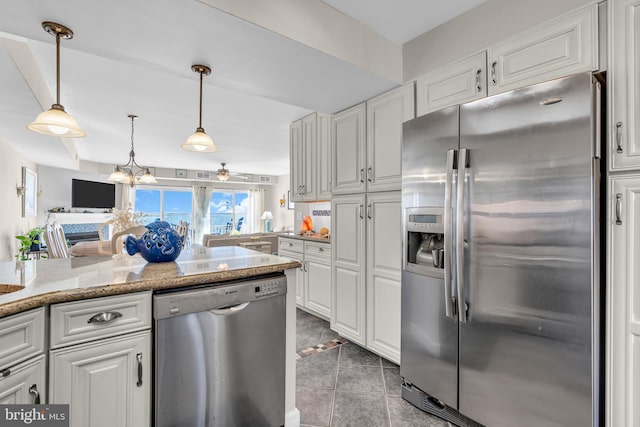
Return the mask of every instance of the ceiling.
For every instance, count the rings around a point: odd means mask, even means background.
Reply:
[[[287,174],[289,165],[288,123],[314,111],[333,113],[398,85],[396,81],[295,40],[196,0],[112,0],[108,2],[89,2],[82,0],[39,1],[35,0],[0,0],[0,100],[0,138],[36,163],[53,167],[77,168],[80,160],[110,164],[127,162],[130,143],[130,114],[136,114],[134,142],[137,162],[146,166],[214,171],[223,161],[232,172],[272,175]],[[441,1],[437,0],[370,1],[366,0],[323,0],[328,4],[366,25],[374,31],[400,44],[477,5],[484,0]],[[41,22],[46,20],[58,22],[72,28],[75,38],[61,41],[61,103],[87,133],[86,138],[69,140],[32,133],[24,127],[44,109],[48,109],[55,99],[55,39],[42,29]],[[197,128],[199,77],[189,69],[196,62],[211,66],[214,73],[204,78],[203,126],[219,148],[217,153],[195,153],[182,150],[179,145]]]

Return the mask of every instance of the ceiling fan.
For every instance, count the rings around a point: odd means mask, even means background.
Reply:
[[[221,168],[217,170],[216,175],[219,181],[226,181],[231,177],[237,178],[240,179],[247,180],[249,177],[236,173],[231,172],[227,169],[225,168],[226,164],[225,162],[221,163]]]

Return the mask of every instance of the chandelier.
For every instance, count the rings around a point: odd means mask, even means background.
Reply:
[[[127,163],[123,165],[116,165],[108,180],[125,184],[129,184],[132,188],[137,184],[153,184],[157,183],[156,179],[151,173],[149,168],[138,165],[135,160],[134,141],[134,121],[138,116],[131,114],[127,115],[131,120],[131,146],[129,154],[129,159]]]

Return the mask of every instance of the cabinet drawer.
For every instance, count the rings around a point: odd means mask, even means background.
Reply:
[[[330,262],[331,256],[331,248],[330,244],[326,243],[304,242],[304,246],[305,256],[310,256],[318,258],[325,258]]]
[[[149,328],[151,323],[151,292],[140,293],[114,296],[68,303],[56,304],[51,306],[51,349],[64,346]],[[111,321],[107,316],[115,316]]]
[[[4,369],[28,358],[44,352],[44,341],[45,321],[44,306],[37,309],[11,316],[0,320],[0,370]]]
[[[302,253],[304,249],[303,242],[302,240],[295,239],[279,238],[279,251],[286,251]]]

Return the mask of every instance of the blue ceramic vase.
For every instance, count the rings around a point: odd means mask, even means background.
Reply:
[[[126,238],[126,250],[129,255],[133,255],[139,252],[144,259],[149,262],[169,262],[174,261],[179,255],[183,246],[183,238],[168,222],[157,220],[145,226],[147,230],[139,239],[131,235]]]

